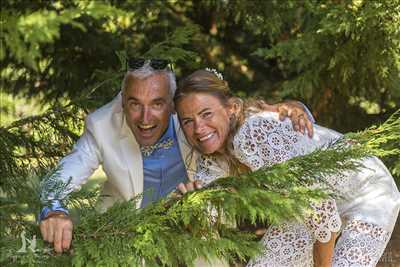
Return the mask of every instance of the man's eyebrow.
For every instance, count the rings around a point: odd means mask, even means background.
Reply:
[[[129,96],[127,99],[127,101],[133,100],[134,101],[140,101],[138,99],[132,96]]]
[[[152,102],[166,102],[166,99],[161,97],[160,97],[153,99]]]
[[[153,99],[150,101],[155,102],[166,102],[166,100],[164,98],[160,97]],[[140,100],[135,97],[131,96],[130,95],[127,99],[127,101],[135,101],[140,102]]]

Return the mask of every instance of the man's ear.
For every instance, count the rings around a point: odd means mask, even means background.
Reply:
[[[124,106],[125,104],[124,101],[125,103],[124,98],[125,100],[124,94],[124,90],[122,90],[121,93],[121,105],[124,110]]]

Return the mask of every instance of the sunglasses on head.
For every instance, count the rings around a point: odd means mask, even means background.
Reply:
[[[132,58],[127,60],[128,65],[128,69],[133,70],[139,69],[144,66],[146,62],[149,62],[149,65],[155,70],[162,70],[166,68],[170,63],[168,60],[164,59],[152,59],[136,58]]]

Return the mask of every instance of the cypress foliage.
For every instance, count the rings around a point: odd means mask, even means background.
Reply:
[[[251,233],[241,232],[235,228],[235,222],[246,220],[253,222],[261,221],[267,224],[281,222],[287,220],[300,220],[309,206],[310,200],[317,200],[339,192],[333,192],[326,187],[322,190],[309,188],[316,181],[321,181],[323,186],[324,177],[343,171],[360,169],[359,159],[374,154],[381,156],[399,155],[399,149],[395,144],[400,141],[400,111],[397,111],[387,122],[378,127],[373,127],[363,132],[351,134],[305,156],[295,158],[279,164],[237,177],[229,177],[218,179],[205,188],[185,195],[180,198],[171,197],[150,205],[143,209],[136,209],[136,200],[117,204],[101,215],[94,208],[95,197],[84,192],[80,192],[65,200],[70,205],[80,203],[80,218],[74,230],[72,255],[55,256],[49,247],[38,241],[36,253],[17,254],[16,250],[21,244],[16,230],[23,230],[31,236],[40,234],[33,224],[25,224],[18,220],[13,221],[14,226],[10,224],[2,241],[3,250],[1,260],[2,264],[54,265],[67,264],[77,266],[138,266],[144,261],[149,266],[176,266],[180,264],[192,265],[195,259],[200,256],[210,259],[214,257],[223,258],[232,261],[236,258],[242,259],[254,256],[260,250],[256,238]],[[30,191],[31,195],[37,192]]]

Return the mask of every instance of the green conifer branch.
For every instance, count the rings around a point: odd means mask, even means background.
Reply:
[[[79,221],[74,230],[73,252],[70,258],[45,255],[35,255],[45,263],[59,264],[68,261],[75,266],[95,265],[100,266],[139,266],[144,260],[148,266],[176,266],[180,264],[192,265],[197,256],[209,259],[215,257],[233,261],[238,258],[246,259],[255,255],[260,249],[257,239],[250,233],[238,231],[235,225],[246,219],[252,222],[261,221],[266,224],[277,223],[288,220],[300,220],[308,208],[311,200],[316,200],[340,193],[331,191],[329,187],[325,187],[324,178],[344,171],[356,170],[362,166],[359,160],[376,153],[383,156],[399,154],[396,145],[400,141],[399,128],[399,112],[396,112],[386,123],[359,133],[347,135],[334,142],[307,155],[299,157],[237,177],[226,177],[216,180],[205,188],[186,194],[180,198],[169,198],[161,200],[142,209],[136,209],[136,200],[116,204],[101,215],[91,207],[83,207]],[[326,190],[310,189],[310,185],[314,184],[316,180],[321,181],[321,188]]]
[[[139,266],[143,259],[149,266],[186,264],[191,265],[196,257],[212,258],[214,256],[232,261],[236,255],[243,259],[253,256],[257,249],[256,239],[249,234],[241,235],[231,222],[247,219],[253,222],[259,220],[269,223],[278,223],[286,220],[301,219],[311,200],[318,200],[336,192],[313,190],[308,187],[317,180],[323,181],[324,177],[343,171],[355,170],[361,167],[359,160],[376,152],[385,155],[396,153],[396,148],[384,146],[393,141],[399,142],[398,127],[399,123],[398,112],[392,118],[379,127],[355,134],[350,134],[351,140],[357,140],[357,144],[350,145],[347,136],[336,141],[303,157],[297,157],[279,164],[237,177],[227,177],[216,180],[206,188],[185,195],[178,199],[171,198],[157,202],[143,209],[136,209],[135,201],[119,203],[100,216],[95,210],[82,214],[80,224],[75,228],[73,265],[80,266],[88,264],[105,265],[113,263],[120,265],[132,263]],[[372,135],[376,141],[370,141]],[[114,248],[118,248],[117,253]]]

